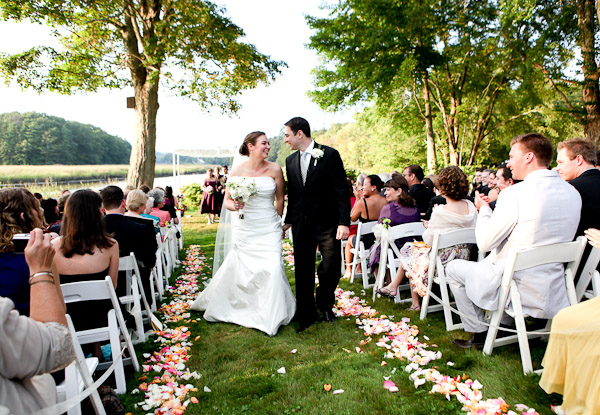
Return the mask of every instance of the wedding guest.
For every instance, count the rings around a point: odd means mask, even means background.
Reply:
[[[126,207],[127,211],[124,216],[135,218],[139,218],[150,223],[154,233],[160,232],[160,219],[157,217],[145,214],[145,213],[148,208],[148,204],[150,201],[150,211],[151,211],[153,203],[147,195],[142,191],[138,189],[130,191],[126,199]]]
[[[222,165],[222,168],[223,176],[227,178],[229,173],[228,172],[228,166],[226,165]]]
[[[495,175],[495,186],[488,194],[488,202],[492,210],[496,209],[495,208],[496,202],[499,195],[501,191],[507,187],[512,186],[515,182],[512,176],[511,170],[503,162],[498,168]]]
[[[415,200],[417,208],[421,214],[425,214],[429,206],[429,203],[434,194],[432,190],[426,188],[422,183],[424,177],[424,173],[422,169],[419,165],[410,165],[404,169],[403,176],[410,187],[408,191],[409,195]]]
[[[102,206],[102,200],[99,194],[89,189],[83,189],[75,192],[71,195],[67,203],[61,229],[61,236],[52,240],[55,251],[54,263],[52,269],[54,274],[60,276],[60,282],[65,283],[90,280],[103,280],[109,274],[116,289],[119,260],[119,245],[106,231],[103,219]],[[67,305],[67,311],[71,316],[75,327],[78,331],[107,326],[107,313],[112,307],[111,302],[107,300],[82,303],[75,303]],[[102,356],[98,344],[95,352],[97,356]]]
[[[144,184],[139,187],[139,190],[141,190],[145,193],[148,194],[150,191],[151,190],[150,187]]]
[[[160,220],[160,226],[162,227],[166,226],[166,222],[170,221],[170,213],[160,209],[164,206],[164,191],[157,188],[155,188],[147,193],[150,198],[154,199],[152,211],[151,210],[150,214],[159,218]]]
[[[432,189],[434,193],[434,197],[430,200],[428,209],[422,217],[422,219],[426,221],[430,220],[433,210],[436,206],[446,204],[446,200],[444,196],[440,192],[438,185],[438,175],[430,175],[423,180],[430,180],[432,184]]]
[[[473,179],[472,185],[472,189],[470,195],[470,199],[474,201],[475,193],[481,190],[482,182],[482,177],[483,169],[481,168],[477,168]]]
[[[44,199],[42,195],[42,194],[35,192],[37,193],[33,193],[34,197],[41,203],[45,200]]]
[[[59,215],[58,213],[59,220],[62,220],[64,214],[65,208],[65,206],[71,194],[70,192],[61,195],[58,200],[58,205]]]
[[[50,198],[42,201],[41,206],[44,213],[44,217],[47,227],[50,228],[56,224],[60,223],[59,214],[58,203],[56,199]]]
[[[576,236],[583,235],[585,229],[596,228],[600,229],[600,172],[595,168],[596,160],[596,147],[594,143],[588,140],[581,138],[574,138],[569,140],[563,141],[558,144],[557,165],[556,170],[562,179],[568,182],[578,191],[582,199],[581,218],[577,230]]]
[[[15,308],[21,315],[28,316],[29,312],[30,295],[29,282],[30,272],[23,254],[15,252],[15,247],[13,241],[13,235],[21,233],[29,233],[36,228],[43,228],[43,212],[37,200],[27,189],[19,188],[5,188],[0,190],[0,296],[8,298],[13,301]]]
[[[456,339],[453,343],[462,348],[482,348],[487,332],[487,327],[483,322],[483,310],[495,310],[498,306],[498,294],[505,262],[510,252],[514,250],[572,241],[580,218],[581,198],[576,190],[561,179],[556,171],[548,170],[553,154],[552,143],[541,134],[531,133],[514,137],[512,141],[508,165],[515,179],[524,179],[522,183],[504,189],[501,193],[494,212],[480,194],[475,198],[475,205],[479,210],[476,228],[476,239],[480,251],[491,252],[483,261],[475,262],[456,260],[449,262],[446,268],[446,280],[452,291],[466,331],[474,334],[467,340]],[[552,263],[517,272],[513,276],[519,289],[524,313],[534,318],[551,318],[561,309],[569,305],[564,280],[564,264]]]
[[[420,215],[415,200],[409,195],[409,186],[407,180],[402,176],[395,176],[385,184],[386,198],[389,203],[384,206],[380,212],[378,222],[382,223],[384,219],[389,220],[388,225],[393,226],[405,223],[416,222],[420,221]],[[371,272],[376,274],[380,258],[380,245],[373,245],[370,250],[370,259],[369,264]],[[402,238],[395,241],[399,249],[409,238]]]
[[[50,273],[54,252],[50,241],[51,235],[43,234],[41,229],[34,229],[31,234],[24,257],[32,274],[31,282],[29,283],[31,312],[30,318],[19,314],[12,301],[4,296],[0,296],[0,359],[0,409],[8,408],[7,414],[31,414],[56,403],[56,385],[49,373],[65,367],[75,359],[71,336],[66,324],[64,301],[61,294],[59,277]]]
[[[380,193],[383,187],[381,179],[376,175],[369,175],[364,180],[364,185],[361,192],[354,194],[359,196],[351,211],[350,216],[352,222],[359,221],[364,223],[377,220],[382,209],[388,202]],[[351,268],[351,264],[353,256],[350,251],[356,244],[356,235],[352,238],[349,238],[346,247],[346,271],[344,275],[345,279],[350,276]],[[374,242],[374,236],[370,234],[360,238],[364,244],[365,248],[369,248]]]
[[[102,203],[106,213],[103,219],[108,233],[112,234],[114,239],[118,242],[119,252],[119,257],[128,256],[133,252],[138,262],[142,282],[146,295],[150,295],[150,276],[151,270],[157,261],[155,255],[157,248],[157,243],[154,232],[154,228],[149,220],[141,217],[142,223],[129,216],[125,216],[125,202],[123,199],[123,191],[118,186],[107,186],[101,191]],[[126,295],[126,277],[125,273],[120,273],[117,294],[120,296]]]
[[[467,199],[469,190],[469,185],[467,176],[461,169],[455,166],[451,166],[440,170],[438,181],[439,189],[446,202],[434,208],[426,230],[423,235],[423,242],[406,242],[400,251],[401,266],[395,278],[389,285],[379,290],[380,294],[392,297],[396,296],[398,288],[405,276],[409,278],[411,289],[412,304],[409,310],[420,310],[420,298],[426,295],[428,283],[429,256],[435,232],[442,233],[457,229],[474,227],[477,220],[477,210],[471,201]],[[439,255],[443,265],[454,259],[468,259],[470,250],[470,244],[459,244],[440,251]]]

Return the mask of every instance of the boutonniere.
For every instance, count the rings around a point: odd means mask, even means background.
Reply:
[[[312,156],[315,160],[314,162],[314,166],[316,166],[319,159],[323,157],[324,153],[321,149],[317,147],[312,150]]]

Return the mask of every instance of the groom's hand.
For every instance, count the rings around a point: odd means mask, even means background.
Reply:
[[[282,228],[283,232],[282,233],[282,238],[285,239],[286,233],[291,227],[293,225],[289,224],[284,224]]]
[[[348,238],[349,234],[349,226],[339,225],[337,229],[336,239],[339,240],[343,240]]]

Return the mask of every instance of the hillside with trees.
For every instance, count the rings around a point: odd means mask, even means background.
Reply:
[[[0,115],[0,164],[7,165],[40,165],[59,164],[72,165],[95,164],[128,164],[131,151],[131,145],[123,139],[109,134],[98,127],[70,121],[61,118],[33,112],[23,113],[13,112]]]

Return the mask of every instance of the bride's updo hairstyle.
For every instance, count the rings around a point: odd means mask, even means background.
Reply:
[[[244,141],[239,150],[239,153],[243,156],[249,156],[249,151],[248,144],[250,144],[255,145],[256,143],[257,138],[261,136],[266,135],[264,132],[258,131],[257,131],[249,133],[245,138]]]

